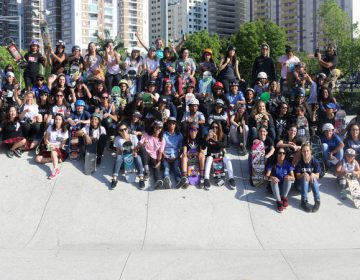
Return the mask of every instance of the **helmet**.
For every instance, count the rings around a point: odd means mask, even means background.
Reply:
[[[114,86],[111,91],[111,94],[114,95],[120,94],[120,90],[121,91],[119,87],[118,86]]]
[[[245,92],[250,91],[254,93],[255,93],[255,90],[252,88],[246,88]]]
[[[151,80],[148,82],[148,87],[151,86],[156,86],[157,85],[156,82],[157,81]]]
[[[136,51],[141,52],[141,49],[137,47],[133,47],[131,51],[131,52]]]
[[[328,46],[328,48],[333,48],[335,52],[337,48],[337,47],[335,43],[329,43]]]
[[[75,44],[72,48],[72,52],[76,51],[80,51],[81,50],[80,46],[76,45]]]
[[[224,101],[221,99],[216,99],[215,104],[215,106],[219,106],[224,107],[225,105]]]
[[[99,119],[100,122],[102,118],[102,114],[98,113],[93,113],[91,116],[91,118],[94,118],[95,117]]]
[[[305,97],[305,89],[301,87],[297,87],[295,90],[296,97]]]
[[[224,87],[222,83],[220,82],[216,82],[213,84],[213,88],[217,87],[223,89]]]
[[[322,73],[320,73],[317,75],[317,79],[327,80],[325,79],[327,78],[326,74]]]
[[[232,50],[236,50],[236,47],[233,45],[229,45],[227,48],[227,52],[231,51]]]
[[[322,127],[322,131],[334,130],[334,126],[330,123],[325,123]]]
[[[188,105],[190,106],[191,105],[199,105],[199,100],[195,98],[191,99],[193,100],[190,100]]]
[[[128,88],[129,86],[127,80],[123,79],[121,81],[120,79],[119,85],[124,84],[126,84]]]
[[[191,87],[194,88],[196,87],[194,86],[191,82],[187,84],[186,87],[187,88]]]
[[[36,46],[40,47],[40,45],[38,41],[34,39],[32,39],[30,43],[30,47],[33,45],[38,45]]]
[[[77,100],[75,103],[75,106],[81,106],[85,107],[86,103],[85,105],[85,101],[80,99],[81,100]]]
[[[237,86],[240,84],[235,80],[234,80],[230,82],[229,85],[230,86]]]
[[[258,79],[267,79],[268,78],[266,73],[264,72],[259,72],[257,76]]]
[[[208,54],[213,55],[213,53],[211,49],[209,48],[205,48],[203,51],[203,53],[210,53]]]
[[[61,40],[58,40],[56,43],[56,47],[57,47],[61,46],[65,48],[65,42]]]
[[[207,78],[212,77],[212,73],[210,71],[206,71],[204,72],[203,73],[203,78]]]

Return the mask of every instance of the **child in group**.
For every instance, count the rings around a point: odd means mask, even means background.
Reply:
[[[347,193],[346,178],[351,175],[357,177],[355,178],[360,178],[360,168],[359,164],[355,158],[356,157],[356,153],[354,149],[350,148],[348,148],[345,152],[345,158],[338,162],[336,169],[338,182],[339,182],[341,190],[340,195],[342,199],[346,199]]]
[[[25,69],[24,70],[24,77],[25,85],[27,90],[31,90],[33,86],[36,86],[36,79],[39,73],[40,65],[41,63],[44,67],[46,59],[43,56],[39,51],[40,45],[38,41],[37,40],[33,40],[30,42],[29,51],[25,54],[24,58],[27,62],[28,63]]]
[[[265,72],[259,72],[257,76],[257,81],[254,87],[255,95],[256,99],[259,99],[262,93],[267,91],[269,87],[269,83],[267,75]]]

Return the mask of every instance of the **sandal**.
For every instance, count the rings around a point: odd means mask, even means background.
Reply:
[[[7,155],[10,159],[11,158],[14,156],[14,151],[13,150],[9,150],[7,153]]]

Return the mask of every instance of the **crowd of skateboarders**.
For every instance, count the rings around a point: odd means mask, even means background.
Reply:
[[[86,51],[74,45],[69,53],[65,52],[65,42],[57,41],[55,49],[47,49],[45,55],[41,54],[39,42],[35,40],[31,42],[23,63],[23,77],[25,85],[21,88],[13,65],[7,65],[3,71],[0,102],[1,136],[8,158],[21,157],[24,151],[35,150],[35,160],[38,164],[52,162],[52,169],[48,179],[55,179],[61,172],[61,162],[68,160],[84,160],[85,174],[91,174],[104,160],[113,162],[113,171],[108,188],[115,189],[122,167],[127,181],[134,181],[135,171],[138,178],[138,187],[143,190],[146,181],[153,177],[155,189],[186,188],[190,185],[209,190],[212,185],[227,185],[231,189],[237,189],[232,162],[227,153],[228,147],[236,147],[241,155],[248,155],[250,184],[255,187],[268,187],[275,199],[276,210],[281,213],[288,205],[288,194],[291,188],[297,188],[301,193],[301,207],[307,212],[317,212],[320,206],[320,178],[327,172],[332,172],[338,177],[339,195],[345,199],[348,195],[350,181],[352,186],[360,174],[360,140],[359,135],[360,113],[345,126],[345,111],[332,94],[340,72],[337,68],[338,61],[336,44],[329,44],[325,52],[315,54],[319,67],[319,73],[307,73],[306,66],[296,55],[291,46],[284,46],[284,54],[276,60],[270,57],[270,45],[263,42],[259,48],[259,53],[254,62],[250,81],[245,81],[241,75],[241,62],[237,57],[237,49],[231,45],[225,50],[219,64],[214,63],[212,47],[203,49],[201,62],[192,59],[191,50],[183,47],[185,36],[178,46],[164,47],[162,39],[157,39],[154,46],[147,46],[138,38],[147,53],[142,55],[140,48],[133,47],[124,58],[114,48],[113,42],[109,40],[100,51],[94,42],[90,42]],[[314,204],[309,204],[308,193],[312,189]],[[41,68],[50,69],[47,75],[41,75]],[[281,79],[276,79],[277,70]]]

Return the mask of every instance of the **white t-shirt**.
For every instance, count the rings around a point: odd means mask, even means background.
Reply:
[[[93,129],[92,132],[93,133],[92,138],[100,139],[100,135],[106,135],[106,131],[104,127],[103,126],[99,126],[97,129]],[[81,129],[82,131],[88,135],[90,135],[90,125],[87,125]]]
[[[30,111],[26,113],[24,117],[33,120],[33,118],[37,116],[38,114],[39,116],[38,105],[36,104],[29,105],[25,104],[22,111],[26,111],[24,110],[29,109]]]
[[[286,80],[287,72],[293,72],[295,64],[296,64],[300,63],[300,59],[298,57],[294,56],[289,59],[287,55],[282,55],[279,59],[278,61],[281,65],[281,77]]]
[[[147,56],[145,59],[145,63],[150,71],[155,71],[159,66],[159,60],[157,59],[158,60],[148,58]]]
[[[123,145],[126,141],[125,139],[120,136],[117,136],[114,141],[114,147],[116,148],[120,148],[118,149],[123,150]],[[138,140],[137,136],[130,134],[130,140],[132,143],[131,149],[134,150],[137,146],[139,141]]]
[[[60,129],[54,131],[52,127],[53,126],[49,126],[47,130],[50,136],[49,139],[50,144],[60,145],[62,141],[68,138],[69,136],[68,131],[64,132]]]

